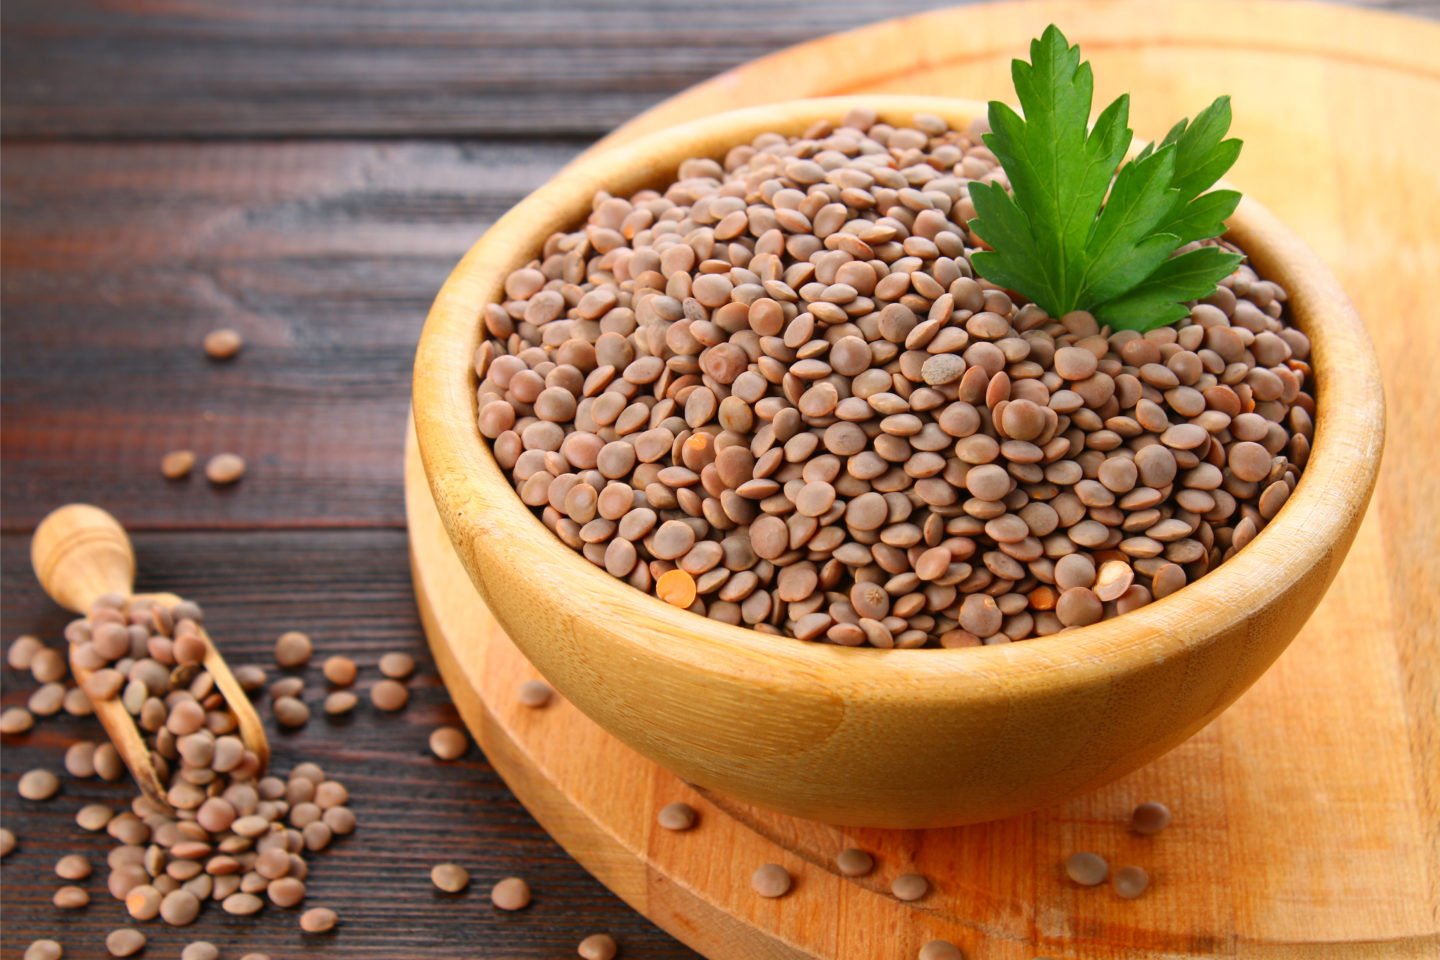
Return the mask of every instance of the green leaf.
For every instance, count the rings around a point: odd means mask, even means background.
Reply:
[[[1142,282],[1124,294],[1094,308],[1093,312],[1099,322],[1117,329],[1149,330],[1175,322],[1190,313],[1184,302],[1201,298],[1211,293],[1219,281],[1233,272],[1243,258],[1217,246],[1204,246],[1166,260]]]
[[[1093,224],[1085,249],[1087,264],[1080,291],[1082,300],[1103,301],[1135,286],[1169,256],[1178,243],[1173,235],[1155,232],[1157,219],[1168,209],[1174,193],[1170,188],[1176,153],[1174,146],[1164,146],[1159,150],[1122,168],[1100,215]]]
[[[1084,245],[1131,136],[1127,123],[1129,98],[1123,97],[1108,106],[1091,130],[1088,125],[1094,85],[1089,65],[1080,63],[1078,47],[1071,46],[1053,25],[1031,45],[1031,62],[1014,61],[1011,74],[1024,114],[1023,119],[1005,104],[992,101],[989,112],[992,131],[984,139],[1004,167],[1022,218],[1012,217],[1000,224],[1001,203],[976,200],[977,219],[972,229],[995,249],[992,256],[981,255],[981,264],[1006,284],[1058,316],[1076,307],[1085,268]]]
[[[1224,138],[1231,124],[1230,98],[1220,97],[1191,121],[1179,120],[1158,143],[1145,146],[1130,163],[1119,166],[1132,137],[1128,125],[1128,95],[1116,99],[1088,126],[1093,96],[1092,68],[1053,24],[1030,47],[1030,61],[1013,61],[1012,78],[1023,116],[1000,102],[990,103],[987,143],[1004,168],[1010,191],[996,184],[971,184],[970,193],[977,215],[969,227],[992,248],[972,255],[972,265],[982,277],[1025,296],[1054,316],[1085,308],[1110,325],[1146,329],[1177,320],[1187,312],[1181,301],[1205,295],[1234,268],[1237,257],[1211,247],[1172,256],[1181,246],[1220,235],[1240,196],[1232,190],[1205,193],[1236,162],[1242,142]]]

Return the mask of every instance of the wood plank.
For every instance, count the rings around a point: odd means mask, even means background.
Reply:
[[[570,158],[568,144],[323,143],[8,145],[3,172],[3,396],[4,529],[25,530],[63,501],[93,500],[109,508],[129,527],[401,525],[400,456],[415,340],[430,302],[459,255],[492,220]],[[239,486],[218,492],[198,476],[178,485],[160,478],[159,457],[181,446],[205,455],[231,449],[248,459],[249,473]],[[222,364],[208,360],[198,346],[207,330],[236,327],[248,341],[238,359]]]
[[[283,0],[85,3],[81,0],[12,0],[6,4],[3,37],[3,133],[9,137],[416,135],[599,135],[663,98],[712,75],[803,40],[889,17],[952,5],[956,0],[841,0],[823,3],[776,3],[771,0],[610,2],[562,0],[540,4],[459,0],[332,0],[298,3]],[[1369,0],[1369,5],[1436,15],[1434,0]],[[841,75],[858,68],[849,61],[832,67]]]
[[[475,747],[455,763],[439,763],[426,749],[428,734],[437,724],[458,722],[419,631],[401,530],[136,534],[140,590],[172,590],[204,604],[214,638],[233,665],[253,663],[273,668],[273,640],[283,629],[305,629],[316,643],[316,656],[303,674],[314,717],[300,733],[279,732],[265,715],[278,771],[311,759],[348,785],[360,822],[358,832],[312,860],[310,905],[329,905],[340,913],[343,925],[331,939],[302,938],[292,913],[271,907],[255,918],[231,917],[212,907],[195,926],[179,929],[146,923],[149,956],[177,957],[184,943],[209,939],[233,957],[258,949],[276,956],[325,955],[385,960],[483,955],[522,958],[570,957],[584,935],[608,929],[633,957],[694,957],[595,881],[536,825]],[[5,860],[1,903],[0,956],[19,957],[31,940],[47,935],[63,941],[67,958],[102,957],[104,933],[131,921],[104,890],[103,858],[109,839],[81,833],[72,821],[77,808],[94,801],[121,807],[134,792],[127,785],[65,779],[61,794],[46,803],[19,800],[14,789],[19,774],[38,765],[61,770],[61,753],[72,741],[103,737],[96,720],[63,716],[44,719],[27,736],[6,736],[1,764],[6,827],[19,835],[19,848]],[[318,669],[325,656],[344,652],[361,664],[360,691],[379,676],[375,661],[390,649],[408,652],[419,660],[409,707],[398,715],[379,714],[365,701],[349,719],[335,723],[319,710],[327,687]],[[37,632],[56,643],[67,616],[45,598],[29,569],[28,536],[0,537],[0,604],[6,642],[19,632]],[[54,860],[71,852],[85,853],[96,867],[88,910],[61,915],[49,902],[55,888]],[[533,906],[520,914],[502,914],[487,903],[489,886],[506,875],[527,876],[536,895]],[[472,870],[472,888],[459,897],[437,893],[429,882],[429,867],[449,860]],[[35,684],[5,665],[3,706],[22,705]]]

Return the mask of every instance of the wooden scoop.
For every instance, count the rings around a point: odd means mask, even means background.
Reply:
[[[131,596],[136,567],[133,549],[126,532],[110,513],[88,504],[71,504],[53,511],[37,527],[31,545],[32,566],[41,585],[56,603],[78,614],[87,615],[96,600],[107,593]],[[141,732],[119,697],[93,703],[94,711],[144,795],[168,808],[165,793]],[[257,754],[262,772],[269,762],[269,745],[260,721],[249,698],[202,627],[201,632],[207,648],[203,663],[236,719],[239,736],[246,749]],[[83,688],[92,672],[76,664],[71,656],[71,671]],[[181,599],[172,593],[140,595],[171,606]]]

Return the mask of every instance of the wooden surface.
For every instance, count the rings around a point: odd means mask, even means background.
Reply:
[[[905,828],[957,826],[1026,813],[1110,782],[1154,759],[1201,728],[1244,692],[1291,642],[1334,577],[1360,524],[1376,477],[1384,434],[1383,395],[1374,351],[1342,288],[1313,252],[1252,198],[1245,198],[1226,226],[1260,273],[1287,289],[1290,319],[1309,335],[1317,394],[1315,442],[1298,489],[1250,547],[1176,595],[1080,631],[977,649],[883,650],[800,643],[692,615],[611,576],[556,539],[522,503],[477,430],[475,358],[484,306],[505,300],[505,278],[531,261],[553,233],[585,221],[598,188],[620,197],[664,185],[690,156],[723,159],[729,149],[770,131],[795,136],[860,104],[891,125],[932,113],[961,131],[986,110],[982,102],[937,97],[852,95],[763,105],[691,121],[581,158],[494,224],[466,255],[436,299],[417,350],[413,403],[415,429],[429,487],[459,557],[495,620],[545,677],[603,729],[689,783],[795,816],[852,826]],[[458,658],[474,641],[447,637]]]
[[[362,830],[317,863],[314,890],[346,917],[336,939],[304,945],[293,925],[210,914],[200,928],[152,931],[150,955],[172,956],[194,936],[283,956],[558,958],[594,929],[610,928],[632,957],[694,957],[610,894],[544,835],[477,752],[440,766],[423,749],[430,728],[456,719],[424,653],[406,564],[399,454],[418,324],[446,273],[483,227],[619,120],[686,84],[792,41],[933,4],[860,1],[660,7],[657,1],[623,5],[642,36],[615,32],[616,5],[412,4],[408,0],[250,4],[13,0],[0,31],[4,145],[0,550],[0,618],[6,640],[26,630],[57,638],[66,617],[44,597],[29,570],[28,535],[44,512],[67,500],[100,501],[136,532],[141,590],[169,589],[201,599],[231,663],[267,663],[275,636],[295,626],[312,632],[321,653],[357,651],[369,678],[382,651],[405,648],[422,659],[410,708],[397,718],[368,713],[274,737],[279,765],[317,758],[355,789]],[[1364,70],[1358,62],[1434,49],[1433,26],[1333,25],[1344,12],[1322,7],[1327,29],[1351,50],[1342,63],[1292,54],[1263,57],[1275,25],[1227,21],[1252,55],[1189,65],[1250,91],[1241,134],[1270,151],[1300,143],[1287,175],[1259,178],[1243,157],[1235,175],[1330,260],[1371,324],[1390,390],[1391,435],[1374,508],[1332,599],[1349,582],[1357,618],[1302,637],[1259,687],[1293,701],[1296,709],[1251,745],[1274,755],[1296,739],[1324,739],[1335,748],[1335,783],[1362,784],[1433,814],[1440,791],[1433,731],[1405,722],[1440,700],[1433,660],[1437,571],[1432,376],[1417,357],[1435,353],[1435,178],[1419,161],[1434,150],[1436,99],[1422,69]],[[120,801],[120,786],[70,782],[51,804],[18,801],[16,777],[38,764],[56,767],[68,742],[100,735],[94,723],[62,717],[3,744],[3,818],[23,844],[2,868],[0,957],[18,956],[30,939],[61,930],[70,957],[93,957],[122,912],[107,900],[56,925],[52,863],[62,853],[103,849],[72,829],[73,810],[92,800]],[[216,492],[198,479],[173,487],[158,478],[158,455],[175,446],[244,453],[251,471],[236,489]],[[1322,882],[1283,858],[1245,881],[1253,895],[1238,914],[1250,934],[1272,925],[1279,903]],[[483,888],[503,874],[525,874],[538,891],[531,911],[503,916],[483,905]],[[447,856],[472,867],[477,890],[454,902],[428,886],[428,867]],[[213,366],[197,350],[204,332],[225,323],[242,329],[249,345],[233,365]],[[1333,782],[1296,761],[1282,796],[1259,799],[1260,818]],[[1342,653],[1318,690],[1303,686],[1288,664],[1310,649]],[[1373,916],[1389,911],[1393,889],[1359,873],[1348,888]],[[1224,823],[1209,823],[1206,845],[1184,853],[1224,878]],[[1339,699],[1346,725],[1314,729],[1298,706],[1315,697]],[[1160,91],[1175,85],[1166,49],[1130,55]],[[1409,785],[1393,767],[1365,762],[1406,741],[1422,773]],[[1334,836],[1368,848],[1389,842],[1362,820],[1341,822]],[[1317,127],[1291,104],[1318,100],[1317,90],[1347,94],[1328,103]],[[23,703],[34,684],[4,669],[4,706]],[[1138,129],[1153,131],[1168,118],[1137,90]],[[1353,695],[1352,673],[1390,685],[1374,704]],[[1431,834],[1418,876],[1434,878],[1439,844]],[[999,83],[999,59],[976,61],[973,78]],[[1070,810],[1064,830],[1082,829],[1103,810]],[[533,57],[524,53],[524,22],[546,42]],[[842,79],[871,53],[827,64]],[[1184,748],[1200,756],[1226,718]],[[638,43],[665,56],[663,68],[629,52]],[[1388,4],[1435,17],[1434,2]],[[1000,835],[987,863],[1006,875]],[[776,83],[773,96],[827,87]],[[1392,317],[1430,318],[1418,334]],[[1218,773],[1207,764],[1193,786],[1204,788]],[[1435,903],[1434,884],[1406,888]],[[1284,855],[1287,833],[1266,842]]]

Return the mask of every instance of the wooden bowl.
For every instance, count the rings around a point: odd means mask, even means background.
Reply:
[[[1279,515],[1240,553],[1193,584],[1134,612],[1058,636],[979,648],[898,650],[839,647],[762,634],[679,610],[606,574],[552,535],[518,498],[477,430],[475,353],[483,304],[501,298],[503,277],[535,256],[549,233],[581,223],[598,188],[622,195],[665,183],[688,156],[714,157],[766,130],[792,134],[861,104],[896,122],[927,111],[962,129],[985,109],[979,102],[925,97],[866,96],[790,102],[707,117],[578,161],[510,211],[471,248],[439,293],[422,334],[414,372],[414,418],[427,478],[452,543],[484,601],[519,647],[560,692],[610,733],[689,782],[791,814],[840,824],[913,828],[976,822],[1032,810],[1121,777],[1191,736],[1243,693],[1291,642],[1330,584],[1356,532],[1377,475],[1385,425],[1377,361],[1361,322],[1330,272],[1311,251],[1256,202],[1244,200],[1229,227],[1262,274],[1286,286],[1293,318],[1311,339],[1318,392],[1315,442],[1302,480]]]

